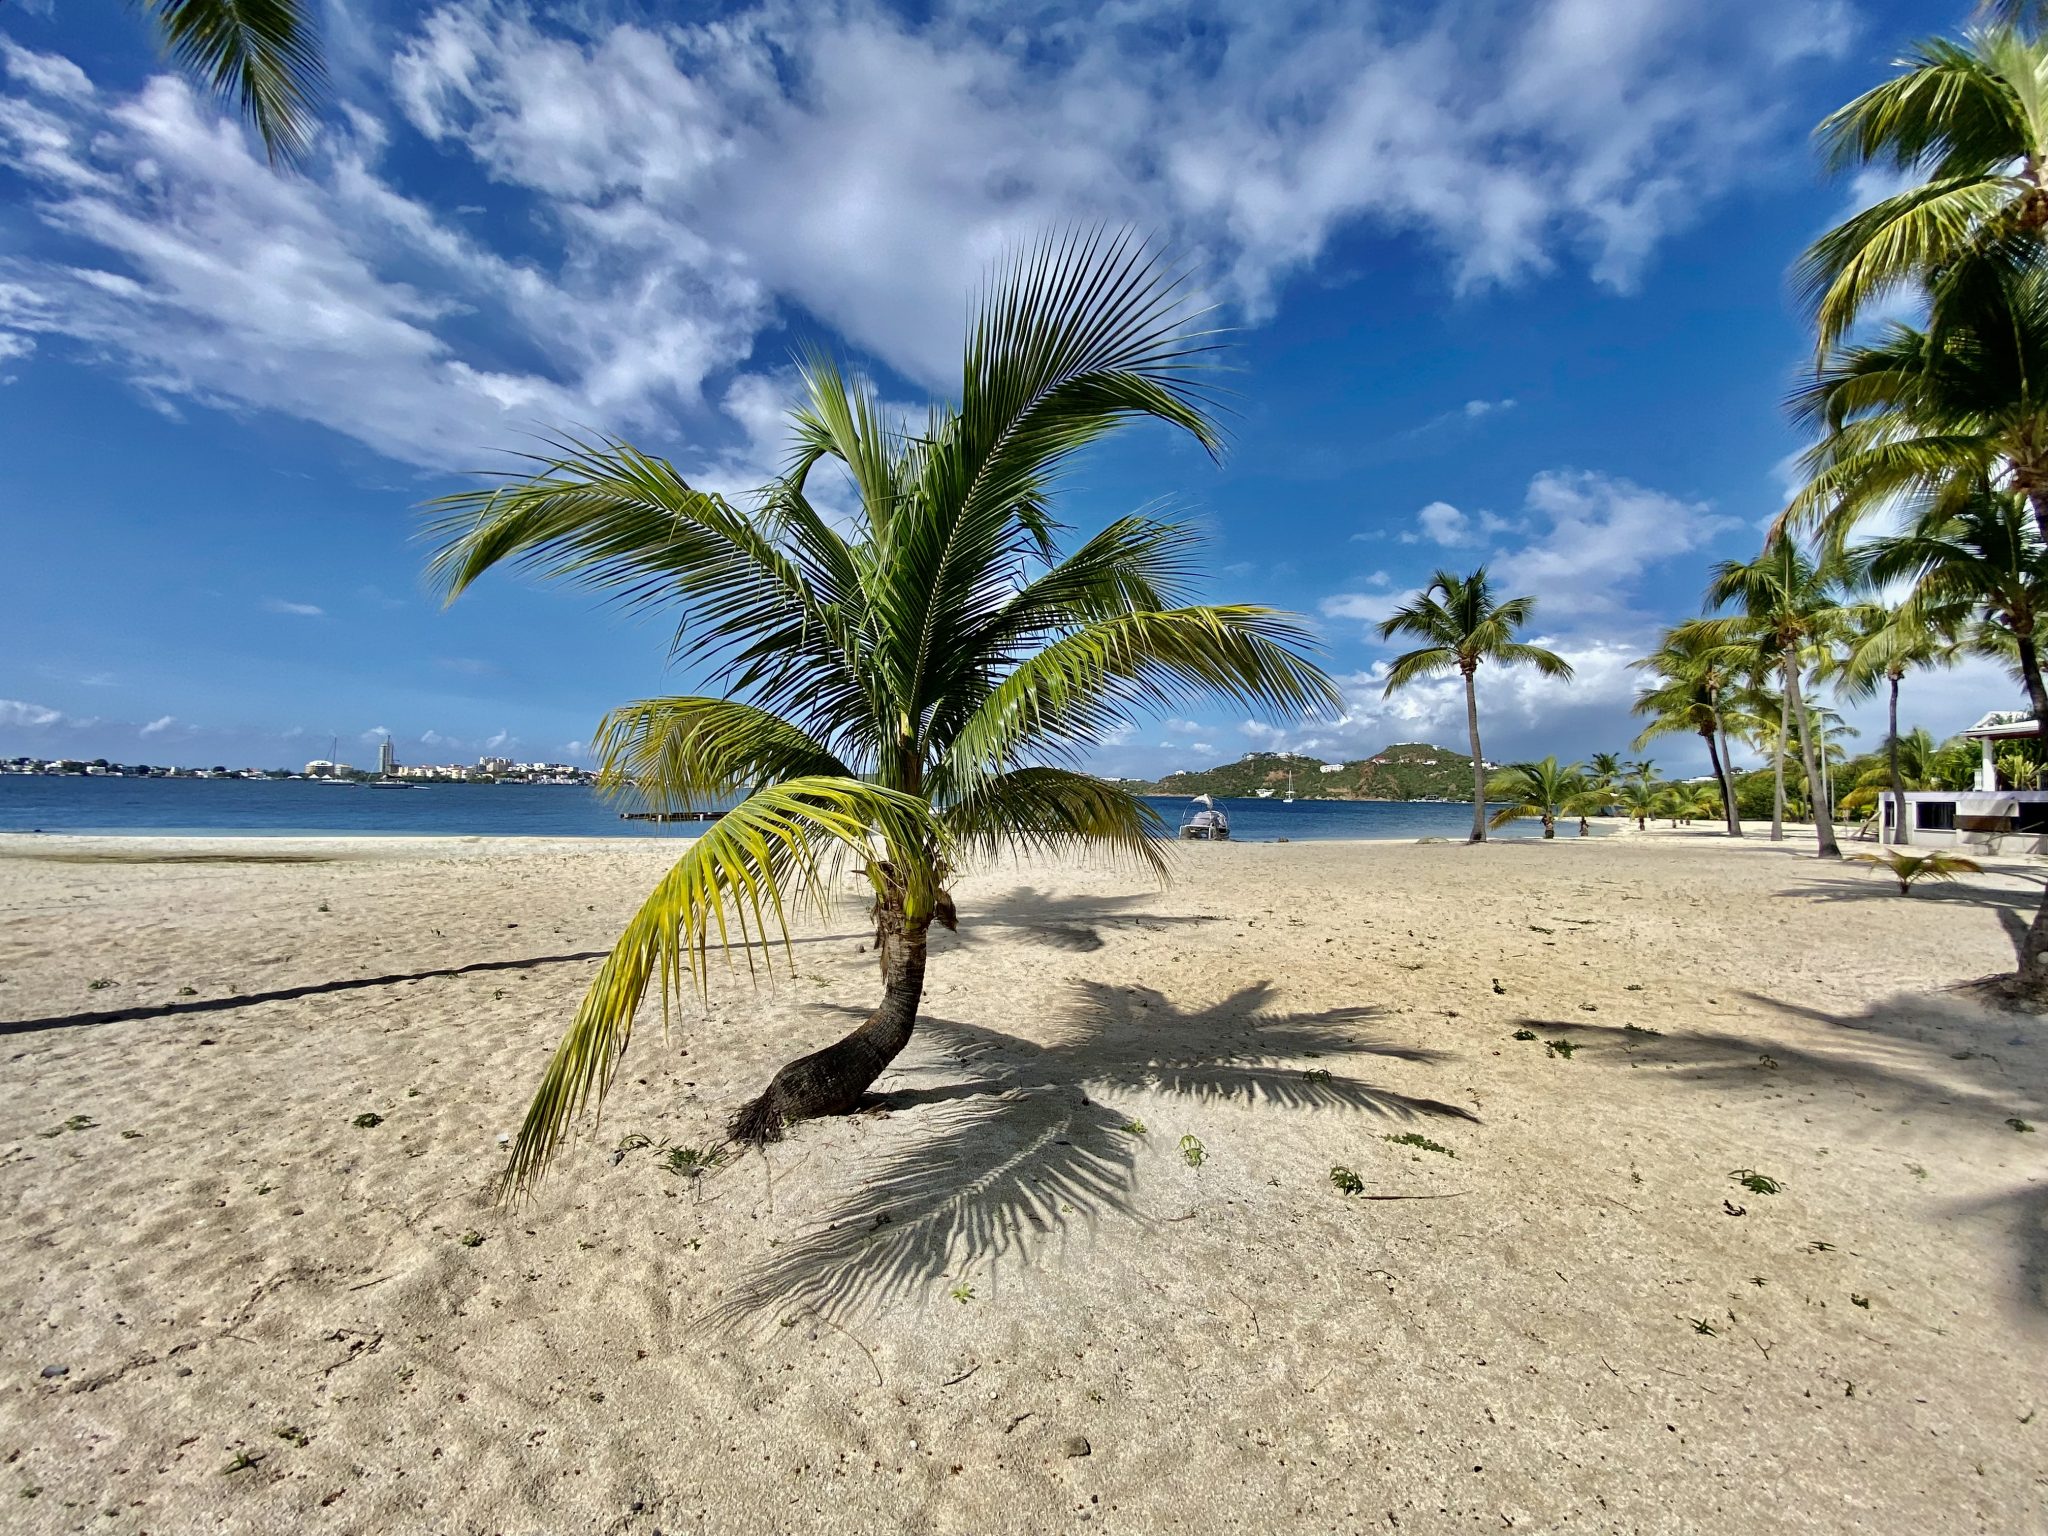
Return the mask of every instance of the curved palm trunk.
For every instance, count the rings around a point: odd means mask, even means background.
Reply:
[[[1544,839],[1555,839],[1555,818],[1550,812],[1546,811],[1542,818],[1543,834]]]
[[[2023,680],[2028,692],[2030,705],[2038,721],[2048,722],[2048,684],[2044,684],[2038,645],[2031,634],[2015,634],[2016,651]]]
[[[2021,991],[2036,999],[2048,999],[2048,888],[2044,888],[2043,898],[2019,950],[2018,981]],[[2048,731],[2048,688],[2044,688],[2037,645],[2030,628],[2026,635],[2015,633],[2018,656],[2036,720]],[[2048,526],[2048,512],[2044,512],[2042,495],[2038,490],[2029,493],[2038,519]]]
[[[1781,715],[1780,728],[1775,739],[1773,752],[1774,766],[1774,794],[1772,826],[1770,840],[1774,842],[1782,841],[1786,806],[1785,793],[1785,751],[1790,731],[1789,712],[1790,698],[1781,691]]]
[[[1725,812],[1728,834],[1732,837],[1740,838],[1744,836],[1740,815],[1736,802],[1735,786],[1733,776],[1733,758],[1732,745],[1724,728],[1720,731],[1721,765]]]
[[[1788,657],[1783,671],[1789,706],[1797,723],[1802,759],[1807,775],[1818,842],[1818,855],[1823,858],[1839,859],[1841,855],[1825,790],[1815,755],[1807,710],[1800,692],[1797,663]]]
[[[911,1038],[922,993],[926,966],[929,919],[913,924],[906,917],[900,892],[895,892],[876,909],[878,958],[884,983],[884,999],[859,1027],[833,1044],[781,1067],[763,1094],[740,1109],[729,1125],[729,1135],[745,1146],[781,1141],[785,1127],[803,1119],[850,1112]]]
[[[1901,846],[1910,842],[1906,802],[1900,765],[1898,715],[1900,677],[1895,672],[1889,676],[1889,715],[1888,766],[1893,808],[1892,841]]]
[[[1724,757],[1717,744],[1717,732],[1714,727],[1710,726],[1700,731],[1708,748],[1716,782],[1723,796],[1728,835],[1733,836],[1741,835],[1735,812],[1732,779],[1726,770]]]
[[[1473,771],[1474,821],[1470,841],[1477,843],[1486,841],[1486,820],[1485,771],[1482,764],[1478,717],[1476,704],[1475,665],[1468,664],[1463,667],[1468,719],[1468,730]]]

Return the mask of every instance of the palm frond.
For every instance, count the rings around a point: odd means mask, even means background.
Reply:
[[[216,97],[232,104],[258,135],[272,165],[296,164],[306,155],[316,122],[316,104],[326,86],[325,64],[313,18],[313,6],[305,0],[135,0],[157,25],[168,53],[182,67],[201,78]]]
[[[828,898],[833,849],[868,855],[871,837],[900,848],[943,845],[945,834],[921,799],[854,780],[812,777],[763,787],[709,826],[654,888],[602,964],[547,1068],[515,1141],[500,1187],[507,1193],[529,1190],[540,1178],[574,1122],[594,1100],[600,1107],[629,1042],[636,1014],[651,983],[659,985],[665,1022],[687,979],[701,992],[708,987],[708,951],[738,943],[753,969],[752,947],[780,932],[786,941],[789,908],[806,904],[821,907]]]

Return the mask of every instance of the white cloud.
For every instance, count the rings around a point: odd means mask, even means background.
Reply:
[[[1199,754],[1213,754],[1216,750],[1215,745],[1205,742],[1195,742],[1190,745],[1189,750]]]
[[[1450,548],[1474,546],[1501,533],[1517,529],[1520,525],[1483,510],[1474,514],[1467,514],[1447,502],[1437,501],[1424,506],[1417,514],[1418,531],[1400,534],[1402,542],[1413,543],[1425,540]]]
[[[1455,0],[1426,21],[1311,3],[1058,5],[1031,12],[1029,38],[1008,8],[967,0],[905,19],[857,0],[764,0],[692,26],[623,25],[572,7],[537,23],[525,7],[461,0],[432,11],[387,62],[353,23],[338,33],[362,79],[388,73],[400,111],[482,185],[497,221],[433,208],[404,192],[383,159],[390,128],[354,101],[334,111],[308,178],[278,178],[177,79],[157,77],[132,96],[96,86],[71,62],[9,46],[0,158],[28,186],[0,264],[0,331],[74,340],[160,404],[279,411],[329,426],[407,463],[459,466],[537,426],[657,432],[723,407],[750,433],[754,397],[732,383],[764,334],[802,308],[925,385],[947,387],[957,378],[961,296],[1005,250],[1050,228],[1098,221],[1156,231],[1190,255],[1216,295],[1253,319],[1346,228],[1367,223],[1440,254],[1451,289],[1512,284],[1569,264],[1626,290],[1660,243],[1770,156],[1788,69],[1842,49],[1852,29],[1838,0],[1712,10],[1671,0],[1539,0],[1522,8]],[[1504,399],[1467,402],[1464,420],[1509,408]],[[479,231],[518,229],[516,256]]]
[[[0,698],[0,726],[6,726],[39,729],[61,724],[67,722],[67,717],[60,711],[25,701]]]
[[[167,714],[159,717],[141,726],[138,736],[146,737],[162,733],[175,723],[175,717]]]
[[[507,730],[502,728],[483,742],[485,749],[490,750],[497,750],[517,740]]]
[[[1493,576],[1510,593],[1535,593],[1545,623],[1560,617],[1621,616],[1631,611],[1632,584],[1652,566],[1699,550],[1720,534],[1742,526],[1740,520],[1717,514],[1709,503],[1685,500],[1612,475],[1555,469],[1537,474],[1530,483],[1526,504],[1542,530],[1530,544],[1503,552],[1494,563]]]
[[[276,614],[306,617],[325,617],[325,610],[316,605],[272,597],[265,599],[262,605],[266,611]]]
[[[1407,599],[1407,595],[1383,593],[1352,593],[1335,594],[1322,600],[1319,605],[1320,612],[1327,617],[1358,620],[1376,624],[1390,617]]]

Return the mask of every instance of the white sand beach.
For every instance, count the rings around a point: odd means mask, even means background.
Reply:
[[[636,841],[0,839],[0,1202],[0,1503],[9,1530],[134,1532],[1881,1531],[2048,1530],[2048,1026],[1955,989],[2012,963],[2005,918],[2030,914],[2036,883],[2008,871],[1898,900],[1882,875],[1699,832],[1490,846],[1339,843],[1189,847],[1168,890],[1107,867],[996,869],[960,882],[961,932],[936,935],[924,1024],[869,1114],[799,1127],[785,1145],[696,1177],[667,1170],[665,1148],[715,1144],[726,1115],[782,1061],[838,1035],[877,993],[860,910],[805,931],[771,987],[720,975],[708,1010],[646,1011],[605,1117],[526,1207],[495,1210],[487,1194],[539,1070],[602,952],[675,846]]]

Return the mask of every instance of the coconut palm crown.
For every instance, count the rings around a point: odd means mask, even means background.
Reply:
[[[1555,652],[1516,640],[1515,635],[1532,617],[1536,600],[1528,595],[1497,601],[1484,566],[1465,577],[1439,569],[1425,588],[1378,627],[1382,639],[1404,636],[1423,640],[1425,644],[1398,657],[1389,668],[1384,697],[1424,679],[1455,671],[1463,678],[1473,774],[1474,821],[1471,842],[1486,840],[1486,773],[1480,741],[1475,675],[1483,661],[1534,665],[1543,676],[1569,680],[1573,668]]]
[[[451,597],[507,561],[676,615],[675,656],[712,680],[707,693],[631,703],[606,717],[598,737],[603,776],[669,806],[729,806],[656,885],[603,964],[547,1069],[513,1148],[504,1189],[529,1188],[587,1105],[604,1098],[650,984],[669,1001],[705,979],[708,950],[786,933],[789,909],[829,901],[835,870],[857,864],[871,891],[884,1002],[846,1038],[784,1067],[731,1124],[736,1140],[761,1144],[804,1117],[848,1111],[910,1038],[921,997],[930,924],[953,921],[947,878],[974,856],[1103,848],[1163,871],[1162,827],[1141,800],[1070,765],[1135,708],[1181,708],[1204,694],[1289,717],[1336,705],[1335,687],[1305,655],[1310,636],[1288,615],[1259,606],[1191,604],[1199,536],[1186,525],[1128,515],[1063,554],[1050,500],[1063,464],[1122,422],[1156,419],[1215,451],[1219,440],[1203,385],[1214,338],[1193,331],[1179,280],[1130,237],[1076,235],[1021,256],[992,280],[970,330],[959,403],[934,405],[915,434],[892,429],[873,392],[818,356],[803,365],[793,459],[748,509],[691,486],[667,463],[617,442],[567,446],[525,475],[438,502],[434,571]],[[829,519],[812,501],[826,471],[842,471],[859,503],[848,524]]]
[[[1916,44],[1897,62],[1900,72],[1829,115],[1815,131],[1831,169],[1840,172],[1875,165],[1920,173],[1917,181],[1828,230],[1803,256],[1796,275],[1815,308],[1819,346],[1825,350],[1837,342],[1871,303],[1953,266],[1959,257],[2037,244],[2048,221],[2048,51],[2040,40],[2010,23],[1970,29],[1960,41],[1936,38]]]

